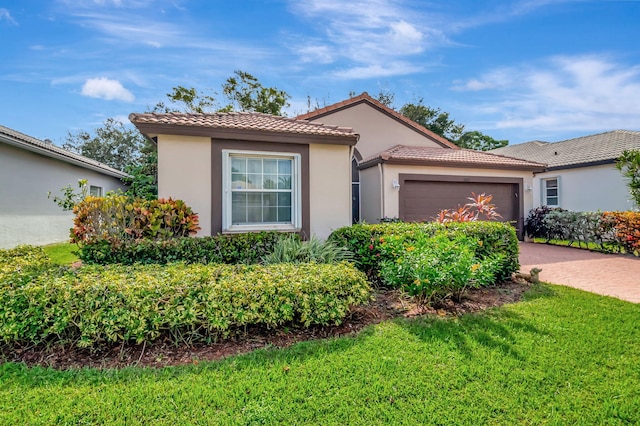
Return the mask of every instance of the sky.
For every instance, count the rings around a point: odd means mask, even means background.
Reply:
[[[640,130],[640,0],[461,0],[439,1],[403,0],[266,0],[262,1],[112,0],[0,0],[0,124],[29,135],[62,144],[68,132],[91,131],[109,117],[128,123],[129,113],[148,111],[176,86],[192,87],[208,93],[221,92],[221,84],[238,69],[255,75],[264,86],[279,88],[291,95],[288,117],[307,112],[309,99],[322,107],[348,98],[351,93],[393,93],[395,109],[409,102],[418,102],[448,112],[456,122],[512,144],[534,140],[557,141],[617,129]]]

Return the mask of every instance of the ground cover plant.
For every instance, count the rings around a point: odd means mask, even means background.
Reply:
[[[452,317],[432,316],[386,321],[350,337],[301,343],[287,349],[268,348],[217,362],[205,362],[195,359],[187,365],[158,369],[133,367],[120,370],[86,369],[63,371],[6,362],[0,366],[0,424],[368,424],[638,424],[640,418],[640,331],[637,325],[640,306],[564,287],[542,285],[534,287],[526,301],[479,313]]]

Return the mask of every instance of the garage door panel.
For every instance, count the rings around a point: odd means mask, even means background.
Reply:
[[[403,205],[403,219],[410,221],[420,221],[431,220],[436,217],[442,209],[455,209],[469,202],[468,198],[472,193],[481,194],[493,195],[492,203],[496,204],[498,213],[503,216],[503,220],[513,221],[518,219],[518,200],[516,195],[519,185],[510,183],[464,182],[447,182],[415,180],[408,180],[404,182],[400,201]]]

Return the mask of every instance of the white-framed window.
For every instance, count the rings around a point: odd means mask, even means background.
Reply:
[[[223,231],[236,232],[259,230],[300,230],[302,221],[301,202],[301,154],[232,150],[222,150],[223,172],[222,180],[223,188]]]
[[[549,178],[542,181],[542,186],[543,204],[552,207],[559,207],[559,198],[560,192],[559,183],[560,181],[558,176],[553,178]]]
[[[89,193],[91,196],[98,197],[102,197],[102,187],[98,186],[90,185],[89,189]]]

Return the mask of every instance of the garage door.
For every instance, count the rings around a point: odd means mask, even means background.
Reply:
[[[520,192],[521,183],[516,179],[506,179],[496,182],[486,177],[461,177],[409,175],[405,176],[401,175],[400,202],[399,208],[401,219],[408,221],[429,221],[434,219],[442,209],[454,209],[467,203],[467,198],[471,196],[472,192],[479,194],[483,193],[494,196],[492,202],[496,205],[498,213],[502,216],[502,221],[515,221],[519,226],[520,216]]]

